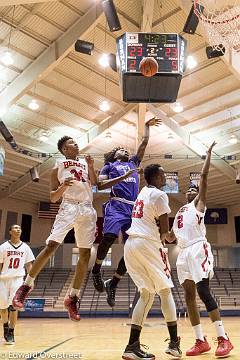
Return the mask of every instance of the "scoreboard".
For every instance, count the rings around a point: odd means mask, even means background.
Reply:
[[[161,34],[157,33],[126,33],[117,39],[118,56],[120,64],[120,82],[122,86],[123,94],[123,100],[130,102],[174,102],[176,99],[182,76],[185,70],[186,44],[186,40],[176,33]],[[158,72],[152,78],[147,78],[142,75],[139,67],[141,60],[146,57],[152,57],[158,62]],[[140,94],[138,90],[134,97],[134,82],[136,86],[144,86],[145,90]],[[158,95],[152,95],[158,87]],[[165,88],[165,94],[162,93]],[[147,91],[145,87],[149,88]]]

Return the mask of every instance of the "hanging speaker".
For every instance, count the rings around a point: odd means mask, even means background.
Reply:
[[[220,50],[215,49],[211,46],[207,46],[206,49],[207,58],[209,59],[219,57],[224,55],[225,54],[225,50],[226,50],[224,46],[222,45],[224,44],[220,44],[217,46],[219,49]]]
[[[111,69],[115,72],[117,72],[117,68],[116,55],[111,53],[108,55],[109,61],[109,65]]]
[[[116,31],[121,30],[121,25],[118,16],[113,0],[102,0],[102,7],[106,17],[109,27],[110,31],[112,32]]]
[[[199,20],[197,16],[194,11],[194,5],[192,5],[192,7],[190,11],[187,19],[183,29],[183,32],[194,35],[192,34],[196,33],[195,32],[199,23]],[[203,12],[204,7],[200,5],[197,6],[200,8],[199,11]]]
[[[11,142],[12,142],[14,138],[13,139],[13,135],[10,132],[6,126],[3,121],[0,121],[0,132],[6,141],[10,143]]]
[[[92,55],[92,53],[94,49],[94,45],[93,43],[81,40],[77,40],[75,44],[75,51],[81,53],[89,55]]]
[[[30,172],[31,178],[33,182],[39,182],[39,175],[37,167],[36,166],[32,168],[31,167]]]

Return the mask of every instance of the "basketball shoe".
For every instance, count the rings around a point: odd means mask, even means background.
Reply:
[[[12,304],[15,309],[23,309],[24,307],[24,303],[26,299],[32,290],[33,289],[29,286],[24,284],[20,286],[16,292],[14,298],[13,296]]]
[[[155,359],[155,355],[145,352],[141,349],[139,341],[137,341],[130,345],[127,345],[124,352],[122,356],[122,359],[127,360],[145,360],[143,359],[149,360],[153,360]],[[145,345],[141,345],[143,347],[147,349],[148,349]]]
[[[171,355],[177,358],[181,358],[182,354],[182,351],[180,349],[180,338],[179,336],[177,341],[170,341],[168,345],[168,347],[165,351],[166,354]]]
[[[67,309],[70,320],[75,321],[80,321],[80,316],[78,312],[79,308],[79,298],[75,295],[76,296],[71,296],[69,295],[65,298],[64,303],[64,307]]]
[[[200,340],[201,339],[196,339],[196,341],[193,347],[186,351],[186,355],[189,356],[196,356],[209,351],[210,349],[211,351],[211,347],[207,341],[206,337],[204,337],[204,341]]]
[[[217,348],[215,352],[215,356],[220,357],[227,356],[233,348],[234,348],[229,339],[230,338],[226,339],[225,338],[221,336],[217,338],[218,344]]]
[[[107,295],[107,302],[110,307],[114,307],[115,305],[115,299],[116,291],[117,287],[115,287],[111,286],[111,282],[112,280],[110,279],[108,280],[106,280],[105,283],[104,283]]]
[[[9,328],[8,335],[7,334],[6,344],[10,345],[14,345],[15,344],[14,333],[14,329]]]
[[[104,291],[104,283],[102,277],[101,272],[97,272],[99,273],[92,273],[92,278],[94,287],[97,291],[101,293],[102,292]]]
[[[9,333],[9,327],[8,323],[4,323],[3,326],[4,336],[4,338],[7,342],[8,331]]]

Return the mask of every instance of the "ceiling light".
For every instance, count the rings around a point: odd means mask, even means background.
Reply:
[[[99,59],[98,61],[100,65],[104,67],[104,68],[109,66],[109,55],[107,54],[103,54]]]
[[[107,131],[105,136],[105,140],[108,142],[111,142],[112,140],[112,135],[110,131]]]
[[[39,138],[40,141],[43,142],[47,142],[48,140],[48,133],[45,131],[43,131]]]
[[[236,144],[238,141],[237,137],[233,134],[232,134],[229,139],[230,140],[228,140],[230,144]]]
[[[173,108],[174,112],[179,113],[183,111],[183,106],[178,102],[176,102]]]
[[[39,105],[35,99],[32,99],[28,106],[31,110],[35,110],[34,111],[39,109]]]
[[[169,132],[167,139],[168,142],[170,143],[175,141],[175,140],[172,134],[170,133]]]
[[[12,56],[11,52],[7,51],[6,51],[1,55],[0,59],[5,66],[9,66],[13,64],[14,62],[13,56]]]
[[[196,67],[197,66],[197,62],[195,58],[193,56],[189,55],[187,58],[187,67],[188,69],[192,69]]]
[[[99,105],[99,109],[104,112],[108,111],[110,108],[110,107],[109,103],[105,100]]]
[[[1,117],[6,114],[7,110],[5,107],[1,107],[3,108],[0,108],[0,117]]]

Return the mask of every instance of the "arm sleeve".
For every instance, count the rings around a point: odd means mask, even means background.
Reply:
[[[140,165],[141,161],[138,157],[137,155],[132,155],[134,156],[130,157],[129,161],[130,161],[134,162],[137,167]]]
[[[155,205],[157,213],[157,216],[160,216],[167,213],[167,214],[171,213],[171,210],[169,206],[169,202],[168,197],[166,193],[162,192],[162,193],[158,195],[155,201]]]
[[[111,166],[110,164],[106,164],[101,170],[99,176],[99,180],[102,181],[100,180],[105,180],[109,179],[109,175]]]
[[[27,254],[25,260],[25,264],[30,262],[36,259],[35,258],[35,257],[30,247],[28,246],[27,250]]]

